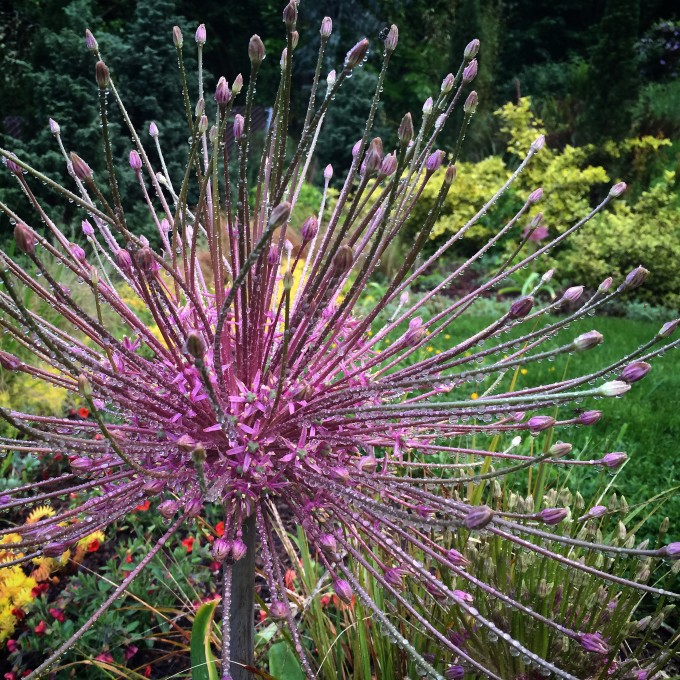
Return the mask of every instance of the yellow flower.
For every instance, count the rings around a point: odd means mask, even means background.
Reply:
[[[446,340],[452,339],[451,338],[450,334],[445,334],[444,337],[445,341]]]
[[[433,352],[434,350],[435,349],[431,346],[428,346],[426,349],[427,352]]]
[[[474,400],[478,399],[479,398],[479,394],[475,392],[473,392],[470,396],[471,399]]]
[[[520,370],[520,372],[522,375],[526,375],[528,372],[529,371],[525,368],[524,368]]]
[[[50,507],[46,505],[35,507],[28,516],[25,523],[28,524],[32,524],[44,519],[51,517],[55,515],[55,511]]]

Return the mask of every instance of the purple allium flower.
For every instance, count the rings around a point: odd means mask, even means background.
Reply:
[[[580,636],[580,641],[582,646],[586,651],[597,654],[604,655],[609,654],[610,650],[609,646],[602,637],[600,633],[587,633]]]
[[[512,552],[532,551],[554,559],[553,542],[568,541],[598,552],[608,547],[545,531],[567,511],[559,508],[503,514],[494,491],[481,488],[473,502],[462,489],[486,478],[472,460],[484,455],[493,481],[536,460],[516,451],[527,428],[533,436],[568,423],[594,424],[599,410],[562,420],[542,413],[629,389],[624,380],[591,387],[602,375],[617,375],[661,350],[641,351],[592,373],[524,389],[510,381],[518,367],[574,349],[573,337],[553,351],[546,342],[597,307],[597,295],[563,319],[547,316],[553,307],[530,295],[513,302],[507,313],[469,339],[457,336],[436,353],[422,353],[426,341],[447,338],[446,332],[475,301],[536,260],[564,235],[517,255],[472,290],[432,313],[427,303],[497,243],[495,237],[426,295],[407,295],[460,238],[457,233],[430,254],[425,247],[457,170],[447,166],[437,200],[383,292],[367,297],[371,276],[445,156],[435,148],[454,104],[472,111],[475,98],[462,105],[449,78],[434,103],[430,97],[423,107],[425,122],[416,134],[410,113],[399,124],[397,149],[385,149],[371,134],[372,113],[331,209],[323,202],[302,226],[303,253],[292,251],[290,221],[327,112],[349,75],[366,60],[369,44],[365,38],[353,47],[328,83],[330,96],[317,97],[318,82],[312,86],[312,107],[295,151],[275,157],[291,138],[282,114],[273,126],[262,172],[249,172],[250,154],[235,169],[226,160],[227,122],[232,120],[235,143],[245,152],[251,121],[230,109],[244,82],[237,75],[232,90],[220,79],[213,100],[193,102],[196,119],[186,167],[206,166],[199,179],[171,176],[164,162],[156,123],[148,126],[155,153],[147,153],[136,130],[129,128],[138,202],[161,239],[158,250],[133,230],[112,176],[102,181],[79,155],[63,156],[71,174],[69,187],[50,186],[78,211],[91,258],[51,220],[39,194],[44,176],[3,148],[0,153],[28,200],[20,215],[0,205],[14,223],[17,260],[0,253],[0,309],[4,333],[18,340],[24,354],[0,353],[1,369],[63,388],[91,414],[81,422],[58,416],[37,416],[2,405],[0,412],[10,434],[0,440],[1,450],[61,452],[70,467],[52,489],[37,485],[5,490],[3,512],[57,498],[57,513],[34,524],[0,528],[0,536],[17,533],[22,541],[2,544],[22,565],[41,555],[60,556],[70,545],[126,516],[147,500],[167,523],[163,534],[150,539],[150,550],[81,629],[30,674],[39,677],[90,628],[183,527],[199,522],[208,509],[223,514],[224,535],[213,543],[213,557],[223,565],[225,621],[253,622],[253,606],[234,603],[231,592],[250,592],[256,554],[265,576],[272,617],[286,621],[306,677],[316,675],[288,603],[276,533],[280,506],[291,524],[300,527],[339,599],[358,602],[427,676],[442,676],[395,627],[392,611],[397,611],[450,655],[445,664],[462,658],[472,673],[494,675],[472,652],[466,654],[415,607],[413,595],[453,600],[471,628],[499,638],[505,632],[470,603],[489,594],[532,625],[552,625],[559,634],[596,645],[570,622],[547,620],[522,603],[520,594],[500,591],[472,573],[479,530],[511,545]],[[118,323],[106,322],[77,301],[52,273],[53,266],[69,270]],[[265,56],[264,42],[255,34],[248,45],[251,95]],[[466,84],[476,76],[479,40],[468,44],[460,71]],[[127,111],[113,79],[100,61],[97,79],[117,108]],[[547,672],[562,671],[504,634],[504,642]],[[390,606],[384,610],[361,583],[367,573],[389,594]],[[569,444],[546,444],[545,464],[568,464]],[[459,488],[437,483],[437,469],[459,476],[459,460],[471,460]],[[41,298],[60,319],[49,323],[23,300]],[[228,677],[232,651],[228,624],[223,626],[223,676]],[[298,6],[292,1],[286,8],[287,35],[294,45]],[[639,267],[612,296],[641,284],[646,275]],[[610,574],[571,560],[567,568],[609,579]],[[544,144],[542,136],[531,145],[513,180]],[[619,578],[616,585],[665,594],[661,589]],[[465,228],[473,227],[506,189],[494,194]],[[277,111],[287,111],[294,88],[282,89]],[[397,28],[387,34],[384,59],[397,47]],[[675,557],[679,549],[672,544],[648,555]],[[220,192],[225,172],[239,199]],[[653,339],[659,343],[678,327],[671,321]],[[581,298],[582,286],[569,287],[562,300]],[[171,39],[182,50],[182,32],[175,26]],[[87,46],[99,60],[98,46],[88,32]],[[526,205],[500,232],[505,233],[523,216]],[[321,39],[330,36],[331,20],[323,19]],[[591,216],[619,194],[616,186]],[[73,489],[86,490],[73,504],[67,502]],[[203,24],[195,33],[199,46],[206,41]],[[334,172],[329,165],[323,173],[326,190]],[[604,515],[596,506],[583,519]],[[478,449],[465,448],[474,436]],[[207,127],[218,113],[213,133]]]
[[[638,361],[630,363],[626,366],[620,375],[619,379],[628,383],[636,382],[645,377],[652,367],[649,363],[642,361]]]

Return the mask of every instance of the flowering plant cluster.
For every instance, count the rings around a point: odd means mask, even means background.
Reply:
[[[39,677],[86,633],[185,524],[198,520],[211,503],[219,506],[225,528],[211,549],[222,568],[222,678],[240,678],[252,661],[253,585],[256,553],[267,579],[267,615],[287,626],[305,676],[315,678],[313,655],[301,635],[285,581],[286,567],[275,538],[281,515],[304,531],[340,602],[360,601],[387,639],[404,650],[422,676],[456,678],[468,673],[501,678],[489,661],[455,635],[447,635],[423,614],[425,599],[447,609],[537,673],[573,679],[548,656],[520,641],[504,617],[486,615],[479,599],[500,601],[506,611],[540,624],[589,653],[609,658],[619,654],[597,630],[577,626],[558,612],[539,613],[521,595],[478,577],[469,566],[480,531],[508,546],[504,559],[537,555],[602,580],[612,601],[625,589],[672,599],[672,592],[565,555],[562,548],[640,559],[676,558],[680,543],[653,548],[617,545],[556,528],[564,522],[589,523],[607,511],[597,506],[576,520],[565,505],[500,507],[492,501],[498,481],[539,464],[587,464],[615,470],[627,457],[618,451],[587,461],[572,461],[569,443],[548,441],[540,453],[519,452],[523,437],[536,437],[568,424],[594,425],[601,413],[590,408],[577,415],[561,416],[560,406],[623,395],[651,369],[648,360],[680,342],[671,338],[680,321],[667,322],[647,344],[593,374],[517,390],[512,376],[532,362],[590,350],[604,339],[595,329],[549,349],[546,342],[614,297],[641,286],[649,273],[638,266],[620,283],[606,278],[592,294],[575,284],[554,301],[539,305],[537,293],[553,276],[547,270],[530,293],[512,302],[504,314],[470,338],[455,336],[456,322],[476,300],[578,230],[627,188],[621,182],[583,219],[525,251],[524,247],[542,220],[526,213],[544,197],[541,187],[531,191],[519,211],[437,287],[415,302],[408,295],[410,286],[481,218],[545,145],[542,136],[532,142],[512,176],[432,256],[420,255],[456,175],[455,159],[476,107],[477,39],[466,47],[461,65],[424,104],[419,126],[405,113],[391,150],[370,134],[390,59],[399,42],[396,25],[385,34],[378,83],[365,126],[333,210],[326,210],[326,191],[335,169],[325,168],[323,200],[301,227],[302,249],[293,254],[286,232],[329,107],[369,52],[366,38],[351,48],[339,68],[320,78],[332,20],[322,20],[318,63],[299,143],[291,158],[287,153],[298,3],[291,0],[283,12],[287,43],[280,60],[281,78],[254,188],[249,186],[251,112],[266,48],[257,34],[249,40],[250,78],[220,79],[209,97],[203,75],[204,25],[196,30],[200,89],[190,93],[184,71],[182,32],[174,29],[190,141],[184,176],[170,177],[162,154],[162,126],[150,124],[151,152],[132,122],[94,36],[88,30],[85,41],[95,60],[106,177],[95,177],[82,150],[67,152],[67,130],[51,119],[50,126],[74,186],[67,188],[2,148],[1,153],[32,208],[21,213],[0,202],[0,210],[13,222],[17,258],[1,253],[0,325],[35,361],[2,351],[2,369],[29,375],[77,394],[91,417],[79,421],[0,408],[0,415],[16,433],[0,440],[3,450],[59,452],[69,456],[69,473],[12,491],[0,501],[4,513],[51,499],[57,512],[33,524],[0,531],[18,537],[3,546],[12,554],[4,569],[55,556],[148,503],[167,520],[166,530],[88,620],[27,677]],[[380,260],[433,176],[444,177],[437,198],[384,294],[364,315],[354,310]],[[117,108],[132,139],[129,162],[161,247],[130,231],[119,189],[111,144],[110,111]],[[425,320],[423,305],[513,230],[521,234],[517,251],[483,284]],[[42,183],[82,209],[84,245],[73,242],[49,216],[36,189]],[[394,607],[442,650],[435,660],[420,653],[390,614]],[[89,312],[46,264],[47,257],[75,275],[94,301]],[[464,113],[458,143],[450,154],[437,148],[437,138],[457,107]],[[26,288],[57,310],[63,323],[51,324],[23,303]],[[633,654],[616,672],[646,677],[660,667],[668,653],[650,657],[642,669]],[[419,349],[446,330],[454,336],[447,351],[414,361]],[[154,328],[124,298],[123,288],[134,291]],[[382,591],[379,599],[364,589],[359,573],[369,573]],[[74,492],[84,499],[74,508],[58,502]],[[460,548],[447,548],[444,539],[454,533]],[[478,494],[460,493],[470,485],[478,485]],[[198,259],[205,250],[209,277]],[[118,316],[115,328],[104,317]],[[468,397],[474,383],[478,399]]]

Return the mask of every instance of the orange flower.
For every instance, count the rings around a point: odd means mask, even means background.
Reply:
[[[135,510],[140,511],[146,511],[148,510],[150,506],[150,502],[149,500],[145,500],[144,502],[136,506]]]
[[[320,599],[320,603],[322,608],[325,608],[330,604],[331,600],[331,596],[329,595],[322,595]]]
[[[193,549],[194,541],[195,543],[195,538],[191,536],[189,536],[181,541],[181,542],[185,547],[188,553],[191,553]]]
[[[264,622],[265,621],[267,617],[267,613],[266,611],[261,609],[260,611],[259,609],[259,620],[260,622]]]
[[[126,563],[131,563],[132,561],[132,557],[130,553],[128,552],[125,557],[124,560]]]
[[[78,416],[85,419],[89,417],[89,411],[88,409],[84,407],[80,407],[77,411]]]
[[[221,538],[224,534],[225,526],[223,521],[219,521],[215,526],[215,532],[217,536]]]
[[[101,544],[100,544],[99,540],[95,539],[89,543],[87,547],[87,551],[90,552],[95,552],[99,550]]]

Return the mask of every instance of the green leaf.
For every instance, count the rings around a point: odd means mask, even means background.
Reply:
[[[290,647],[286,642],[278,642],[271,647],[269,651],[269,673],[278,680],[306,680],[296,656]]]
[[[202,605],[197,611],[192,629],[190,653],[192,672],[192,680],[218,680],[218,675],[214,657],[211,651],[210,639],[214,614],[218,600],[213,600]]]

